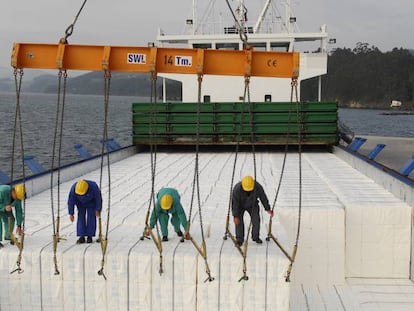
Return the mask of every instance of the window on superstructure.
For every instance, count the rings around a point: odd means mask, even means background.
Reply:
[[[259,51],[266,51],[266,43],[264,42],[255,42],[250,44],[253,46],[254,50]]]
[[[208,43],[195,43],[194,45],[193,43],[193,48],[209,49],[212,48],[212,45]]]
[[[270,45],[272,51],[276,51],[287,52],[289,51],[289,47],[290,43],[286,42],[272,42]]]
[[[233,50],[239,50],[239,43],[217,43],[216,45],[216,49]]]

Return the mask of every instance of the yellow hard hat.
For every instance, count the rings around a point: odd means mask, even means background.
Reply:
[[[19,200],[23,200],[25,196],[25,188],[24,184],[18,184],[14,186],[14,190],[16,195],[16,198]]]
[[[253,177],[248,175],[242,179],[242,187],[244,191],[251,191],[253,190],[255,185],[255,181]]]
[[[75,187],[75,193],[78,195],[85,195],[87,193],[89,186],[87,182],[83,179],[82,179],[78,181]]]
[[[171,195],[170,194],[166,194],[164,195],[163,195],[160,202],[161,208],[165,210],[169,210],[171,208],[173,201],[173,199]]]

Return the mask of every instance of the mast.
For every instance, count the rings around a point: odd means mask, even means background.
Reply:
[[[291,33],[292,30],[291,25],[292,27],[291,16],[291,0],[286,0],[285,7],[285,21],[288,33]]]
[[[197,20],[197,0],[193,0],[193,4],[192,19],[192,34],[195,35],[195,33],[197,26],[198,21]]]
[[[266,16],[267,12],[272,1],[273,0],[267,0],[256,23],[254,30],[254,33],[256,33],[260,32],[260,29],[263,21]]]

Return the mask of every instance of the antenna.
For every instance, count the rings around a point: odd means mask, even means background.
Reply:
[[[197,18],[197,0],[193,0],[193,4],[192,21],[192,34],[194,35],[196,30],[198,21]]]

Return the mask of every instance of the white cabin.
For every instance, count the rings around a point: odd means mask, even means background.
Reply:
[[[319,32],[299,32],[296,23],[296,19],[293,15],[290,8],[290,1],[286,1],[286,18],[279,16],[277,21],[266,19],[274,5],[270,0],[265,3],[260,15],[255,23],[249,24],[252,18],[247,18],[247,6],[241,1],[235,12],[238,22],[237,24],[228,10],[230,16],[224,21],[224,17],[220,16],[220,22],[208,20],[199,20],[194,9],[192,19],[187,19],[186,24],[187,30],[185,34],[171,35],[160,29],[157,38],[157,44],[161,46],[172,45],[191,48],[220,49],[242,50],[244,46],[240,32],[244,32],[248,43],[254,50],[288,52],[300,52],[300,68],[298,82],[300,87],[300,81],[314,77],[320,77],[327,73],[327,48],[328,40],[327,25],[322,25]],[[235,102],[243,100],[244,78],[240,77],[208,75],[203,77],[202,98],[204,102]],[[289,101],[291,96],[291,78],[274,78],[252,77],[250,84],[250,95],[251,101],[257,102],[274,101]],[[163,77],[182,82],[182,102],[196,102],[198,97],[197,77],[193,75],[167,74],[159,74]],[[298,46],[306,46],[309,50],[300,51]],[[319,83],[319,101],[321,96],[321,87]],[[313,43],[314,47],[309,48]]]

